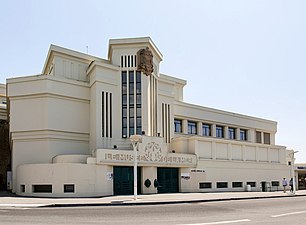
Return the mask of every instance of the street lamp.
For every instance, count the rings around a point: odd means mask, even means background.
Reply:
[[[137,154],[139,143],[143,142],[142,141],[142,136],[140,135],[131,135],[130,138],[133,147],[134,155],[134,200],[137,200]]]
[[[295,194],[296,190],[295,174],[294,171],[294,160],[295,162],[294,154],[300,152],[298,151],[293,151],[290,153],[288,154],[291,155],[291,171],[293,186],[293,195]]]

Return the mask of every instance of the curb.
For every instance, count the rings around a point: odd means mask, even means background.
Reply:
[[[43,206],[37,206],[37,208],[54,208],[75,207],[87,207],[108,206],[127,206],[156,205],[170,205],[174,204],[195,203],[215,202],[224,201],[229,201],[242,200],[263,199],[270,199],[268,198],[274,199],[279,198],[302,197],[306,197],[306,193],[302,195],[274,196],[270,196],[248,197],[227,198],[217,199],[209,199],[187,200],[168,201],[152,202],[129,202],[119,201],[108,203],[78,203],[64,204],[66,203],[60,204],[60,203],[41,205]]]

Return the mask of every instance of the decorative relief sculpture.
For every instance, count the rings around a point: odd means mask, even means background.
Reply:
[[[147,46],[146,49],[140,49],[137,53],[137,65],[139,66],[136,68],[148,76],[152,74],[153,70],[153,55],[149,48]]]
[[[148,143],[145,147],[145,159],[148,161],[155,162],[159,162],[161,160],[162,156],[162,152],[161,148],[158,143],[152,142],[150,143]]]

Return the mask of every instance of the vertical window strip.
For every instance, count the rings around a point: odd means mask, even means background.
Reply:
[[[105,136],[108,137],[109,133],[109,129],[108,131],[109,126],[108,125],[109,121],[108,117],[109,119],[108,104],[109,104],[108,101],[108,92],[106,92],[106,96],[105,100],[106,98],[105,110],[105,114],[106,116],[105,121],[105,125],[106,125],[105,129],[106,133],[105,131]]]
[[[113,107],[112,103],[113,105],[112,97],[112,93],[110,93],[109,96],[109,137],[112,138],[113,136],[113,120],[112,116],[113,112],[112,113],[113,109]]]
[[[127,56],[124,56],[124,61],[125,59],[124,66],[125,67],[127,67]]]
[[[104,92],[102,92],[101,97],[101,136],[104,137]]]
[[[122,68],[123,66],[123,56],[121,56],[121,62],[120,63]]]
[[[130,56],[128,56],[128,67],[130,67]]]
[[[165,139],[165,132],[164,123],[165,125],[164,116],[164,103],[162,103],[162,117],[161,115],[162,119],[162,135]]]
[[[170,113],[170,104],[167,104],[168,108],[168,119],[167,130],[167,134],[168,140],[167,138],[167,143],[170,143],[170,118],[171,114]]]

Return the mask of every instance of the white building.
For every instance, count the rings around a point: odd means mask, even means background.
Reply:
[[[143,134],[138,153],[138,184],[140,193],[188,192],[245,191],[246,185],[250,185],[252,189],[265,191],[281,189],[281,178],[290,178],[290,169],[286,147],[275,145],[275,136],[277,129],[277,122],[190,104],[183,101],[183,89],[187,81],[159,73],[159,65],[162,60],[162,54],[149,37],[143,38],[115,39],[109,41],[108,60],[56,46],[51,46],[41,75],[7,79],[7,89],[10,105],[10,129],[12,140],[12,151],[13,191],[20,195],[33,196],[100,196],[124,194],[133,194],[133,167],[134,157],[133,150],[129,136],[135,134]]]

